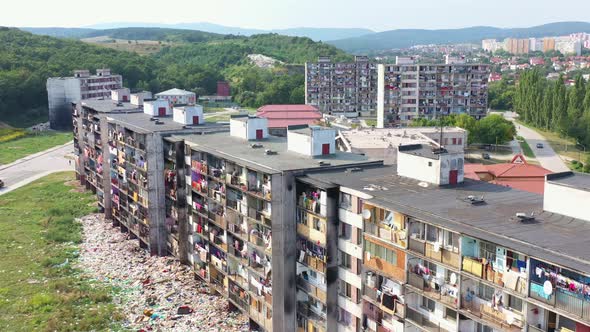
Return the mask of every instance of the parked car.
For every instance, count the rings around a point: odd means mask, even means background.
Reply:
[[[487,160],[490,159],[490,155],[487,153],[482,153],[482,158]]]
[[[536,146],[536,148],[540,148],[538,149],[544,148],[544,145],[541,143],[537,143]]]
[[[5,183],[4,185],[4,181],[0,179],[0,188],[4,187]]]

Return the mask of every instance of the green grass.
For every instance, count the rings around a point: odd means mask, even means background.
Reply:
[[[76,244],[81,241],[81,225],[74,222],[74,218],[90,213],[97,209],[90,204],[95,201],[91,194],[78,192],[64,182],[75,179],[72,172],[63,172],[50,175],[0,197],[0,331],[81,331],[117,329],[120,318],[116,312],[110,296],[112,290],[84,278],[72,264],[76,260],[78,248]]]
[[[523,153],[525,157],[530,158],[535,158],[533,151],[527,142],[520,136],[518,136],[517,139],[519,143]]]
[[[367,126],[371,127],[372,126],[376,127],[377,125],[377,120],[375,119],[366,119],[365,122],[367,125]]]
[[[23,137],[4,142],[0,142],[0,164],[7,164],[24,157],[56,146],[64,144],[72,140],[73,136],[71,132],[46,132],[44,133],[37,133],[35,134],[31,133]]]
[[[225,121],[229,121],[232,114],[225,114],[223,115],[219,115],[208,117],[206,118],[206,122],[212,122]]]
[[[226,109],[219,107],[204,107],[203,110],[204,113],[214,113],[227,111]]]

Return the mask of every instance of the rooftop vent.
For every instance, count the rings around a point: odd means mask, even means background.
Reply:
[[[344,171],[347,173],[351,173],[360,172],[362,171],[362,168],[357,167],[354,167],[352,168],[348,168]]]
[[[319,166],[329,166],[332,165],[328,162],[322,161],[320,161],[318,162]]]
[[[533,222],[536,220],[535,217],[534,212],[531,212],[530,216],[523,212],[519,212],[515,214],[516,220],[520,221],[522,223]]]
[[[362,189],[369,191],[375,191],[377,190],[385,191],[389,190],[385,187],[378,185],[372,184],[370,184],[366,186]]]
[[[481,196],[469,195],[466,200],[468,202],[472,205],[482,205],[486,203],[483,195]]]
[[[269,150],[271,149],[266,149],[265,152],[266,155],[277,155],[278,153],[277,151]]]
[[[160,125],[164,124],[164,122],[159,120],[156,120],[155,123],[156,125]]]
[[[261,148],[263,147],[263,145],[258,143],[254,143],[249,146],[254,149]]]
[[[117,101],[116,106],[123,106],[123,103],[122,102],[118,102]]]
[[[152,118],[151,116],[150,121],[156,121],[157,119],[153,117]]]

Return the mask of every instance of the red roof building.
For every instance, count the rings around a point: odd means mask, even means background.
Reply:
[[[310,105],[300,104],[296,104],[294,105],[266,105],[258,108],[256,116],[264,118],[267,118],[269,130],[276,129],[274,135],[278,134],[277,130],[286,132],[287,126],[296,125],[312,124],[322,119],[322,115],[316,107]]]
[[[510,163],[494,164],[490,165],[476,164],[465,164],[464,169],[464,176],[471,179],[484,181],[525,191],[541,194],[544,192],[545,175],[553,173],[552,172],[540,166],[528,164],[526,160],[522,154],[516,154]]]

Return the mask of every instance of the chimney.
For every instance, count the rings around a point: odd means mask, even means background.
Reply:
[[[190,106],[175,106],[173,109],[173,121],[185,125],[199,125],[205,123],[203,112],[203,107],[199,105],[194,105]]]
[[[89,77],[90,75],[90,71],[88,70],[74,70],[74,77],[79,78]]]
[[[230,117],[230,135],[234,137],[238,137],[247,140],[257,140],[266,139],[268,136],[268,120],[265,118],[261,118],[254,116],[245,115],[234,115]]]
[[[335,142],[336,140],[336,130],[329,128],[317,126],[299,125],[294,126],[289,126],[287,132],[288,150],[305,155],[314,157],[319,156],[325,156],[333,154],[336,152]]]
[[[401,145],[398,147],[397,166],[397,171],[398,175],[438,185],[453,185],[464,182],[464,154],[462,151],[456,152],[450,152],[443,148],[430,146],[425,144],[412,144],[410,145]]]
[[[97,69],[96,71],[96,75],[99,76],[103,77],[104,76],[110,76],[111,74],[111,72],[109,68],[104,68],[102,69]]]

